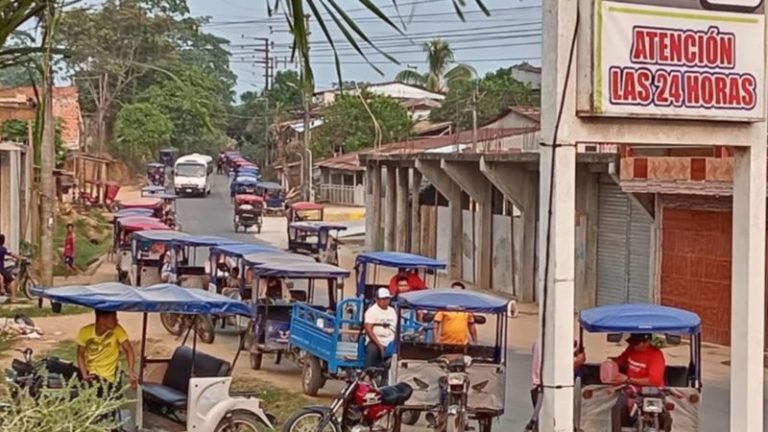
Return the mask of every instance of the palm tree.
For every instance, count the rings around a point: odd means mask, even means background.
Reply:
[[[454,61],[454,54],[447,41],[438,38],[424,43],[423,49],[427,56],[428,71],[422,75],[413,70],[407,69],[400,72],[396,75],[395,80],[401,82],[409,84],[415,84],[437,93],[445,92],[451,85],[457,81],[470,79],[476,75],[476,71],[471,66],[460,63],[450,67]]]

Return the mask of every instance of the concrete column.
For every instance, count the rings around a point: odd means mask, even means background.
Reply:
[[[20,241],[21,227],[20,221],[21,215],[20,196],[21,196],[19,179],[21,175],[20,164],[20,150],[15,150],[5,153],[8,155],[10,163],[10,205],[9,209],[10,219],[10,231],[8,232],[8,246],[13,251],[18,253]]]
[[[409,205],[409,168],[405,167],[397,167],[397,190],[396,201],[397,205],[396,214],[396,250],[400,252],[404,252],[408,251],[408,239],[410,232],[408,220],[410,214]]]
[[[539,251],[537,283],[541,322],[540,341],[542,364],[541,380],[543,391],[543,402],[539,417],[539,432],[569,432],[573,430],[574,393],[573,389],[574,291],[575,206],[576,126],[576,73],[569,73],[573,32],[577,19],[578,1],[544,0],[542,6],[542,28],[546,29],[542,39],[542,82],[540,168],[539,211]],[[558,119],[558,112],[568,113]]]
[[[450,162],[442,159],[441,166],[446,174],[476,201],[478,205],[478,217],[480,234],[479,241],[474,246],[478,252],[475,256],[475,285],[483,289],[492,289],[492,253],[493,249],[492,228],[493,221],[492,206],[492,184],[481,174],[475,163],[459,162]]]
[[[396,169],[394,165],[387,165],[386,174],[385,205],[384,248],[385,251],[395,251],[396,214]]]
[[[374,251],[381,248],[381,194],[382,190],[381,185],[381,166],[377,163],[372,163],[367,165],[366,173],[367,177],[366,196],[366,251]]]
[[[518,292],[519,299],[524,302],[534,302],[535,261],[536,257],[536,237],[538,185],[537,172],[532,172],[521,164],[490,162],[481,157],[480,164],[480,170],[491,183],[519,208],[522,213],[523,227],[523,234],[521,264],[519,271],[520,288]]]
[[[410,221],[411,225],[410,242],[410,252],[416,254],[421,254],[421,225],[420,220],[421,214],[420,209],[419,194],[422,181],[421,173],[414,169],[412,170],[411,205],[411,210]]]
[[[461,279],[462,271],[463,237],[463,227],[461,209],[461,190],[457,184],[441,169],[439,162],[416,159],[416,168],[441,194],[445,196],[449,203],[451,215],[451,231],[449,273],[451,278],[456,279]]]
[[[733,232],[732,245],[731,325],[730,431],[757,431],[763,429],[763,390],[764,344],[765,271],[766,195],[766,148],[764,140],[753,143],[751,148],[734,148]]]

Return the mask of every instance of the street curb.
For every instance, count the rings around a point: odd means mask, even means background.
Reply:
[[[323,219],[326,221],[332,221],[336,222],[341,221],[357,221],[365,219],[365,209],[353,209],[351,210],[346,210],[342,212],[331,212],[325,211]]]

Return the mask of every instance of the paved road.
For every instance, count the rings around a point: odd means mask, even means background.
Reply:
[[[225,177],[217,177],[215,186],[211,195],[206,198],[185,198],[178,202],[180,221],[185,231],[194,234],[218,235],[230,238],[266,243],[281,247],[286,247],[285,223],[283,218],[272,218],[265,225],[262,234],[248,233],[234,233],[232,225],[232,211]],[[506,392],[507,412],[494,426],[494,430],[503,431],[522,431],[528,420],[531,411],[529,395],[530,370],[531,357],[527,349],[509,350],[508,356],[509,362],[508,367]],[[727,431],[729,426],[729,398],[727,377],[718,377],[708,380],[706,367],[701,413],[701,432],[720,432]],[[290,372],[295,371],[296,383],[300,382],[299,372],[293,365],[288,365],[280,364],[281,375],[292,376]],[[530,332],[530,329],[518,329],[513,322],[510,332]],[[358,228],[361,222],[350,223],[350,229]],[[334,392],[337,387],[331,386],[327,390]],[[516,335],[511,335],[511,339],[516,339]],[[534,334],[525,337],[533,338]],[[768,426],[764,426],[764,430],[768,430]]]

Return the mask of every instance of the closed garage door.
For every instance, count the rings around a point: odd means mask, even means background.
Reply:
[[[650,303],[651,245],[652,220],[645,211],[627,197],[610,177],[603,177],[600,183],[599,199],[598,254],[597,285],[597,305],[624,303]]]

